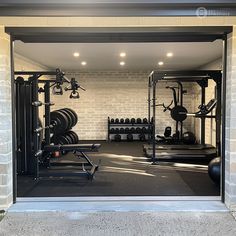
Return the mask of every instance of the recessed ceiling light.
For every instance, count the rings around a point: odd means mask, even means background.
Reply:
[[[172,57],[173,55],[173,53],[172,52],[168,52],[166,55],[168,56],[166,57]]]
[[[125,64],[124,60],[123,62],[122,60],[120,63],[121,66],[124,66]]]
[[[88,64],[87,63],[86,61],[82,61],[81,64],[82,65],[84,66]]]
[[[125,57],[126,55],[126,53],[125,52],[121,52],[120,55],[120,57]]]
[[[159,67],[160,66],[164,65],[164,63],[165,62],[161,61],[159,62],[158,63]]]
[[[78,52],[74,52],[73,55],[75,57],[79,57],[80,54]]]

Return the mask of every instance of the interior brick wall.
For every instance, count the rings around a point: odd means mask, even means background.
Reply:
[[[112,118],[144,118],[148,116],[148,104],[147,100],[148,92],[148,79],[149,71],[100,71],[86,72],[82,71],[78,72],[66,72],[67,78],[75,77],[86,90],[80,92],[80,100],[69,99],[69,93],[66,93],[62,96],[58,96],[52,95],[52,101],[56,104],[52,109],[57,109],[65,107],[70,107],[77,112],[79,119],[78,124],[74,127],[74,131],[77,132],[81,140],[103,140],[107,139],[107,120],[108,116]],[[171,126],[174,132],[175,122],[170,117],[170,115],[168,111],[164,113],[162,107],[157,107],[156,123],[157,125],[157,133],[163,134],[165,126]],[[172,95],[171,91],[166,89],[167,83],[159,83],[157,90],[157,103],[164,103],[169,104],[172,99]],[[191,86],[187,84],[183,86],[190,92],[185,97],[185,104],[191,111],[192,103],[192,99]],[[184,130],[193,130],[192,118],[187,118],[189,119],[184,124]]]

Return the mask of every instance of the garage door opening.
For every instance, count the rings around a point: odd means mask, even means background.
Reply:
[[[220,35],[219,30],[203,31],[194,36],[198,30],[188,32],[188,27],[181,31],[177,28],[175,32],[150,32],[150,37],[138,31],[139,39],[130,33],[107,34],[102,35],[85,33],[77,39],[67,31],[68,36],[46,31],[41,35],[30,32],[24,34],[18,30],[12,38],[14,42],[14,65],[17,101],[16,129],[18,150],[16,161],[17,197],[67,197],[90,196],[220,196],[223,186],[223,172],[220,177],[214,171],[208,174],[208,163],[219,156],[221,161],[213,163],[219,172],[222,167],[224,148],[224,110],[222,102],[225,96],[222,92],[224,87],[224,43],[225,29]],[[153,86],[153,74],[164,74],[158,81],[158,86]],[[178,72],[178,76],[173,75],[170,71]],[[78,176],[80,171],[84,172],[83,176]],[[28,148],[33,152],[29,156]],[[32,29],[35,33],[38,29]]]

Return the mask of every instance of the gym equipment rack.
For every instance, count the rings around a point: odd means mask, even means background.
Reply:
[[[209,146],[205,149],[204,148],[205,144],[205,119],[210,118],[215,118],[216,122],[216,151],[211,150],[210,154],[210,158],[221,155],[221,93],[222,85],[221,87],[222,72],[219,70],[196,70],[194,71],[152,71],[149,76],[148,91],[148,119],[149,123],[152,120],[152,148],[148,150],[148,154],[152,159],[153,163],[155,163],[162,159],[163,150],[165,150],[165,154],[163,157],[168,156],[168,160],[169,159],[177,157],[185,158],[187,157],[194,158],[194,151],[198,150],[195,157],[199,157],[204,158],[205,155],[207,156],[209,151]],[[215,116],[201,115],[196,115],[192,117],[201,118],[201,138],[200,143],[202,146],[202,148],[194,148],[194,145],[188,149],[189,153],[185,152],[183,156],[181,156],[181,150],[176,151],[172,154],[167,153],[171,145],[166,145],[166,150],[163,144],[162,146],[158,151],[155,138],[156,136],[156,126],[155,122],[156,114],[156,88],[158,84],[163,81],[176,82],[195,82],[200,86],[201,90],[201,104],[205,106],[206,94],[206,89],[208,86],[208,80],[211,79],[216,83],[216,97],[217,103],[216,108],[216,112]],[[151,111],[152,113],[152,119],[151,117]],[[204,155],[204,149],[206,153]]]
[[[146,136],[150,137],[150,133],[152,132],[151,127],[152,129],[152,122],[150,121],[147,123],[142,123],[144,122],[138,123],[120,123],[111,123],[111,119],[112,118],[108,117],[108,141],[111,141],[111,136],[117,134],[123,135],[124,134],[131,134],[136,135],[141,133],[136,132],[136,130],[133,132],[114,132],[116,133],[111,132],[111,129],[114,127],[120,128],[129,127],[129,128],[136,127],[140,127],[142,129],[144,126],[147,130],[146,129],[146,133],[142,133]],[[122,139],[122,141],[127,141],[124,139]],[[129,120],[131,120],[130,118]]]
[[[51,122],[50,114],[50,108],[53,104],[50,100],[50,87],[56,88],[56,94],[62,95],[62,83],[69,83],[69,87],[66,87],[65,91],[72,90],[70,98],[79,98],[77,90],[80,88],[84,90],[74,79],[68,80],[63,72],[59,68],[54,71],[19,71],[15,72],[16,79],[15,80],[16,103],[17,151],[17,174],[32,175],[36,180],[42,177],[40,167],[45,166],[46,170],[57,163],[51,163],[51,156],[55,151],[59,152],[68,151],[74,153],[75,157],[81,158],[85,161],[77,163],[75,162],[65,163],[61,163],[58,165],[68,167],[68,168],[66,173],[53,173],[48,170],[47,177],[62,176],[74,176],[85,175],[89,178],[93,178],[94,174],[99,167],[93,163],[85,153],[90,152],[97,152],[101,145],[99,144],[83,144],[61,145],[51,145],[51,136],[53,125]],[[44,105],[44,128],[39,118],[39,107]],[[82,166],[82,171],[76,170],[73,174],[69,168],[75,166]],[[44,93],[44,102],[39,101],[39,92]],[[51,79],[46,78],[41,80],[38,79],[42,76],[55,76],[55,78]],[[30,77],[26,80],[22,77],[20,77],[26,75]],[[39,84],[44,84],[43,88],[39,88]],[[44,134],[44,141],[42,145],[42,137]]]

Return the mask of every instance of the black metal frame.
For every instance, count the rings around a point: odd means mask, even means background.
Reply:
[[[164,1],[160,0],[135,0],[117,1],[115,2],[111,0],[105,1],[106,2],[97,0],[85,2],[68,0],[66,3],[60,0],[37,1],[11,0],[2,0],[0,6],[0,12],[1,16],[93,16],[91,17],[98,16],[150,16],[195,16],[199,15],[216,16],[232,16],[236,15],[236,6],[235,1],[231,0],[219,1],[221,0],[193,0],[188,2],[181,0],[168,0]]]
[[[141,134],[136,132],[128,132],[118,133],[120,132],[113,133],[111,132],[111,128],[114,127],[120,128],[125,127],[138,127],[143,128],[143,127],[147,128],[147,133],[142,133],[149,138],[146,139],[149,141],[150,141],[150,127],[152,127],[152,124],[148,123],[116,123],[111,123],[110,119],[112,118],[108,117],[108,133],[107,140],[112,142],[111,135],[120,134],[131,134],[135,135],[136,134]],[[127,141],[124,139],[122,139],[122,141]],[[133,139],[138,141],[140,140],[138,139]]]
[[[156,124],[155,120],[156,116],[156,88],[157,84],[161,81],[178,82],[195,82],[199,84],[201,88],[202,93],[201,100],[202,104],[205,104],[205,89],[208,85],[207,81],[210,79],[214,80],[216,84],[216,99],[220,101],[217,104],[216,113],[215,118],[216,116],[216,127],[217,153],[220,157],[221,153],[221,111],[221,101],[222,103],[221,94],[222,72],[218,70],[197,70],[193,71],[153,71],[149,76],[148,95],[149,107],[148,111],[149,123],[151,116],[151,106],[152,108],[152,118],[153,116],[152,123],[153,127],[152,128],[152,146],[153,150],[152,159],[153,163],[158,163],[158,157],[156,157]],[[205,144],[205,120],[209,116],[196,116],[201,119],[201,144]],[[151,89],[152,91],[152,100],[151,97]]]
[[[16,112],[18,119],[16,119],[17,135],[17,158],[19,174],[23,174],[32,175],[36,180],[46,176],[39,168],[40,157],[43,163],[48,168],[57,164],[50,162],[51,156],[55,149],[60,149],[57,151],[69,150],[73,152],[75,157],[85,160],[78,163],[74,162],[60,164],[60,166],[68,167],[75,166],[81,166],[83,171],[76,170],[75,174],[70,172],[58,173],[46,173],[47,177],[64,176],[78,176],[85,175],[89,178],[92,179],[95,172],[98,168],[89,158],[85,152],[94,152],[98,150],[97,148],[87,147],[81,147],[81,145],[74,145],[72,150],[71,146],[63,145],[51,145],[50,139],[51,133],[50,106],[54,104],[50,100],[50,93],[51,83],[55,85],[58,81],[69,82],[71,82],[64,78],[64,74],[58,69],[54,71],[43,71],[38,72],[16,71],[14,75],[29,75],[28,81],[23,78],[18,76],[15,82],[16,86],[16,102],[17,100]],[[45,126],[43,127],[39,124],[39,84],[43,84],[43,90],[40,91],[44,93],[44,102],[40,104],[44,105],[44,112]],[[40,142],[40,132],[45,129],[44,147],[41,147]],[[48,75],[55,76],[55,79],[50,79],[38,80],[43,75]],[[85,166],[89,167],[91,169],[83,167]],[[26,149],[22,148],[26,145]],[[47,149],[43,148],[47,146]]]

